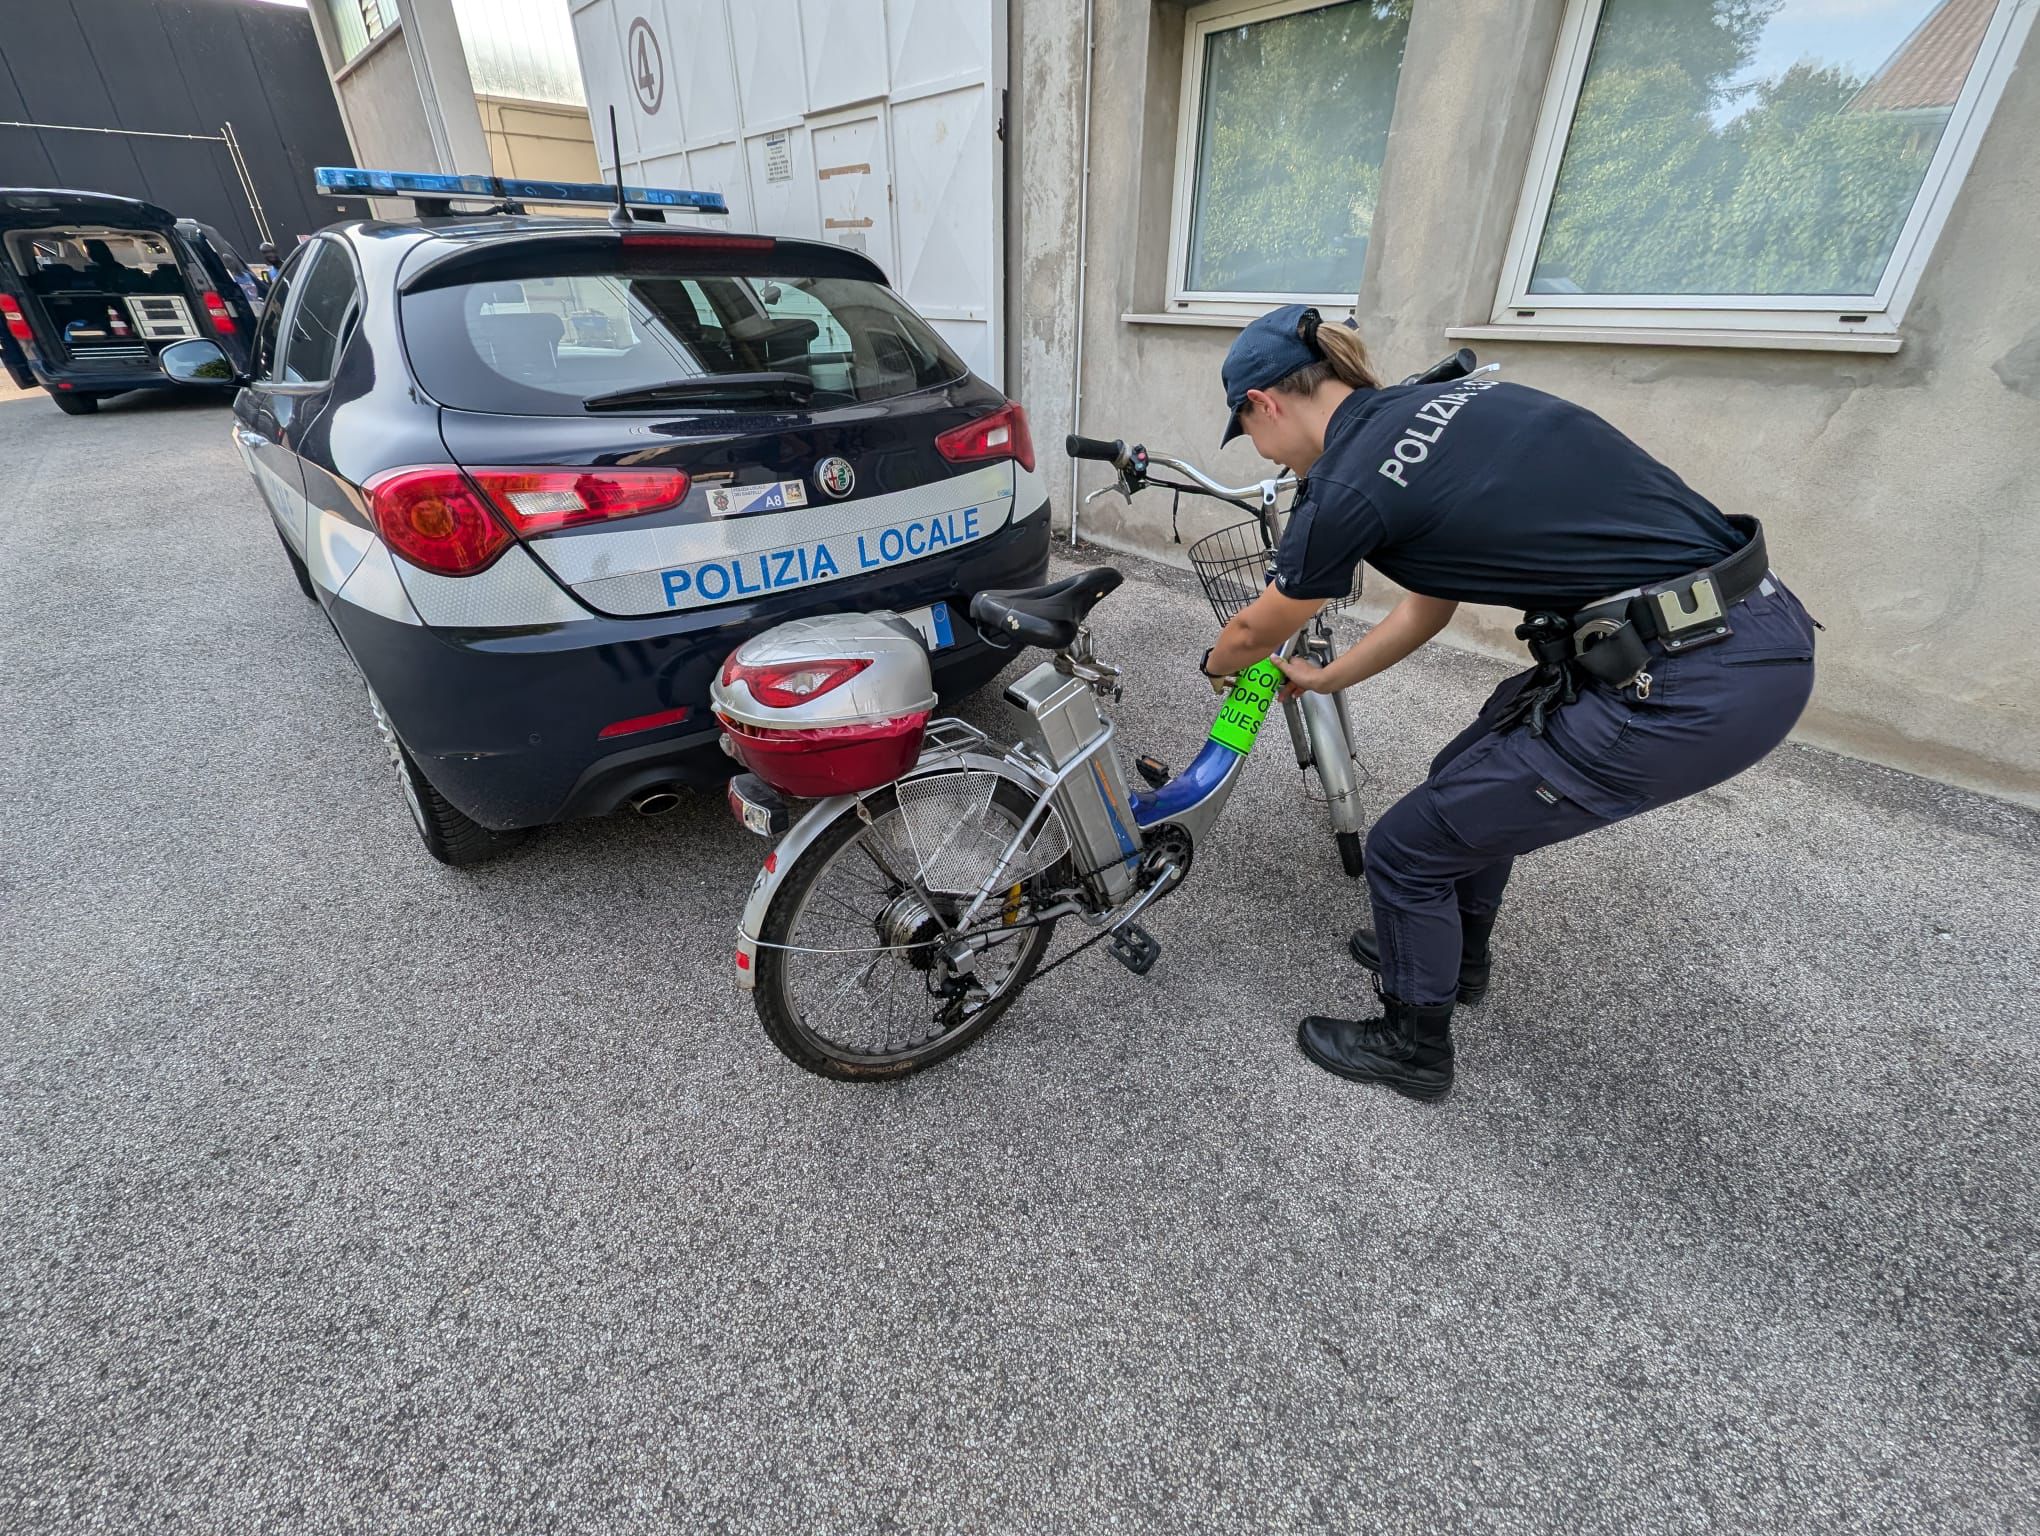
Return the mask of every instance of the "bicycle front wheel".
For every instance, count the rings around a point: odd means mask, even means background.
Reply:
[[[1053,923],[1035,924],[1030,914],[1066,871],[1065,859],[1017,881],[986,903],[972,926],[1003,930],[977,954],[967,982],[949,973],[937,946],[961,914],[981,875],[931,880],[928,867],[940,860],[948,870],[991,869],[1032,806],[1018,786],[989,774],[941,775],[955,782],[957,809],[943,821],[944,846],[931,855],[896,786],[864,798],[868,821],[851,808],[800,854],[766,912],[759,938],[755,1001],[764,1030],[780,1052],[811,1073],[842,1081],[891,1080],[922,1070],[972,1044],[1009,1007],[1040,964],[1052,938]],[[1059,822],[1041,836],[1060,836]]]

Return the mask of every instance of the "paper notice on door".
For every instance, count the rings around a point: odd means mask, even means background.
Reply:
[[[793,176],[790,137],[790,132],[782,131],[766,135],[764,142],[764,159],[767,183],[789,182]]]

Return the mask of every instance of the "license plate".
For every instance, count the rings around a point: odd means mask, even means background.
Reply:
[[[954,644],[954,633],[947,603],[938,603],[931,606],[905,612],[902,616],[919,630],[928,649],[933,653]]]

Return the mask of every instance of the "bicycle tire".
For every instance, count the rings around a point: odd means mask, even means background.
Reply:
[[[1010,1007],[1030,981],[1050,947],[1056,923],[1045,923],[1017,942],[1027,946],[1004,988],[965,1022],[916,1049],[880,1057],[852,1057],[803,1023],[790,992],[786,948],[809,893],[831,864],[834,855],[865,830],[866,823],[851,806],[803,850],[770,903],[760,929],[754,1003],[766,1036],[787,1059],[813,1074],[840,1082],[889,1082],[917,1073],[953,1056],[981,1037]],[[1032,805],[1017,785],[1002,781],[993,797],[1020,816]],[[865,797],[863,805],[876,822],[898,806],[894,790],[890,788]],[[1030,884],[1055,881],[1067,860],[1029,880]]]

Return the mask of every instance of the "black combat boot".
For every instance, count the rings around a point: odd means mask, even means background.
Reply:
[[[1463,1006],[1473,1006],[1482,1001],[1489,987],[1491,961],[1490,938],[1496,919],[1496,914],[1475,917],[1461,912],[1462,948],[1458,979],[1457,1001]],[[1349,943],[1349,951],[1362,966],[1379,975],[1381,968],[1378,942],[1372,929],[1362,928],[1354,932]]]
[[[1298,1028],[1298,1043],[1305,1055],[1326,1070],[1355,1081],[1381,1083],[1406,1097],[1429,1102],[1443,1097],[1452,1085],[1454,1056],[1449,1027],[1454,1005],[1415,1006],[1381,993],[1385,1016],[1362,1021],[1349,1021],[1320,1016],[1307,1017]]]

